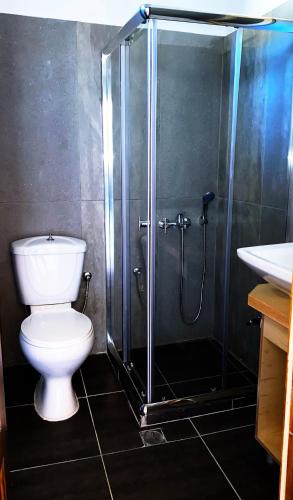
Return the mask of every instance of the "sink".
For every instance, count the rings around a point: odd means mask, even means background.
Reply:
[[[293,243],[286,243],[282,244],[279,244],[239,248],[237,252],[238,257],[243,261],[264,280],[286,293],[290,295],[291,289],[293,265]]]

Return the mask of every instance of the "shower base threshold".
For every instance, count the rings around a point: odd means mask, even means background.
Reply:
[[[148,405],[145,401],[145,388],[139,375],[136,370],[130,369],[126,364],[122,362],[121,358],[113,343],[108,345],[108,354],[113,366],[115,372],[125,392],[131,407],[140,427],[145,427],[156,424],[193,417],[210,414],[241,407],[250,406],[256,404],[257,384],[257,380],[253,376],[240,386],[231,387],[231,381],[227,388],[198,394],[179,397],[178,393],[166,393],[171,395],[170,399],[159,400]],[[167,386],[171,389],[177,384],[171,384]],[[158,385],[155,389],[160,389]]]

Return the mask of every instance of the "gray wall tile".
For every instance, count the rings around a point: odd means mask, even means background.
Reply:
[[[159,139],[157,147],[158,153],[158,197],[193,197],[208,190],[217,191],[218,148],[219,142],[219,126],[221,97],[222,55],[211,49],[185,46],[161,45],[158,50],[159,107],[158,111],[159,125]]]
[[[292,60],[291,56],[293,48],[293,43],[291,34],[283,33],[270,33],[265,45],[266,56],[269,61],[267,69],[265,93],[266,97],[266,120],[264,138],[264,155],[262,197],[262,204],[285,210],[287,210],[288,200],[288,165],[290,148],[293,146],[290,144],[292,112],[292,90],[291,86],[292,76]]]
[[[275,209],[270,207],[261,207],[260,234],[259,244],[263,245],[281,243],[282,243],[286,240],[287,211]]]
[[[79,149],[81,176],[81,200],[104,200],[103,164],[102,122],[101,105],[102,92],[101,85],[101,56],[102,50],[110,38],[114,36],[118,28],[107,26],[77,23],[77,63],[78,67],[77,76],[77,95],[79,107],[78,111]]]
[[[265,104],[264,83],[266,72],[266,60],[263,56],[263,52],[259,48],[258,37],[253,37],[245,34],[243,44],[239,93],[239,99],[237,125],[236,147],[235,156],[235,169],[234,200],[259,203],[261,190],[261,181],[263,158],[264,115]]]
[[[229,337],[228,341],[229,347],[250,369],[257,371],[259,340],[259,334],[258,330],[247,326],[247,322],[251,317],[255,316],[255,312],[248,306],[247,301],[248,293],[261,281],[256,274],[247,267],[237,256],[237,248],[241,247],[259,245],[260,213],[260,206],[241,202],[234,202],[233,210],[231,260],[230,300],[229,329]]]
[[[216,240],[215,263],[215,293],[214,316],[215,316],[214,323],[214,335],[221,343],[223,340],[223,325],[224,315],[223,317],[224,295],[225,290],[224,288],[225,266],[226,241],[227,215],[227,198],[218,198],[217,211]]]
[[[80,199],[80,183],[78,143],[72,140],[77,134],[76,63],[76,23],[7,15],[0,15],[0,64],[1,78],[0,82],[1,108],[0,112],[1,128],[0,140],[1,158],[1,175],[0,200],[13,202],[50,201],[68,201]]]
[[[130,46],[129,51],[129,112],[127,116],[127,131],[129,154],[128,160],[129,166],[129,186],[130,188],[129,195],[131,199],[145,199],[147,190],[147,94],[147,31],[144,29],[139,38]]]
[[[229,345],[235,354],[242,359],[251,369],[257,370],[259,331],[246,326],[247,321],[255,314],[247,305],[247,295],[256,284],[261,280],[238,259],[236,253],[237,247],[285,242],[287,218],[286,211],[288,200],[288,174],[289,126],[291,110],[291,87],[285,84],[289,74],[290,59],[287,54],[290,50],[292,39],[283,33],[273,34],[258,31],[244,33],[244,37],[241,66],[235,161],[234,196],[231,257],[229,328],[228,337]],[[216,269],[219,269],[224,257],[225,247],[221,240],[225,225],[225,205],[227,200],[223,198],[219,204],[217,239]],[[216,275],[215,325],[222,324],[222,297],[224,269]],[[225,188],[227,159],[221,143],[219,170],[219,193],[225,197],[227,193]],[[222,121],[226,119],[225,113],[227,98],[226,88],[228,83],[225,65],[222,98]],[[215,328],[215,335],[221,338],[222,332]],[[222,130],[221,138],[227,134]]]
[[[94,353],[105,351],[106,347],[106,326],[105,322],[106,308],[105,271],[105,247],[104,224],[104,203],[101,201],[81,201],[81,207],[82,229],[82,238],[86,240],[87,244],[87,252],[85,258],[84,269],[92,273],[92,278],[90,285],[88,304],[86,312],[91,319],[93,323],[95,334],[95,342],[93,350]],[[83,284],[83,291],[86,285]]]

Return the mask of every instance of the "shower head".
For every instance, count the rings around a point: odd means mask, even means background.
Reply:
[[[204,194],[202,198],[203,203],[203,207],[207,207],[209,203],[213,200],[214,200],[215,196],[215,193],[213,192],[208,192]]]

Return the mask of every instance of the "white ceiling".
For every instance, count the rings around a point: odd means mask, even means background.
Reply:
[[[14,14],[37,17],[79,21],[102,24],[123,25],[136,11],[143,2],[138,0],[125,0],[121,3],[116,0],[13,0],[0,0],[0,12]],[[233,13],[254,16],[264,14],[285,1],[277,0],[167,0],[160,0],[156,2],[151,1],[147,3],[166,7],[220,13]]]

